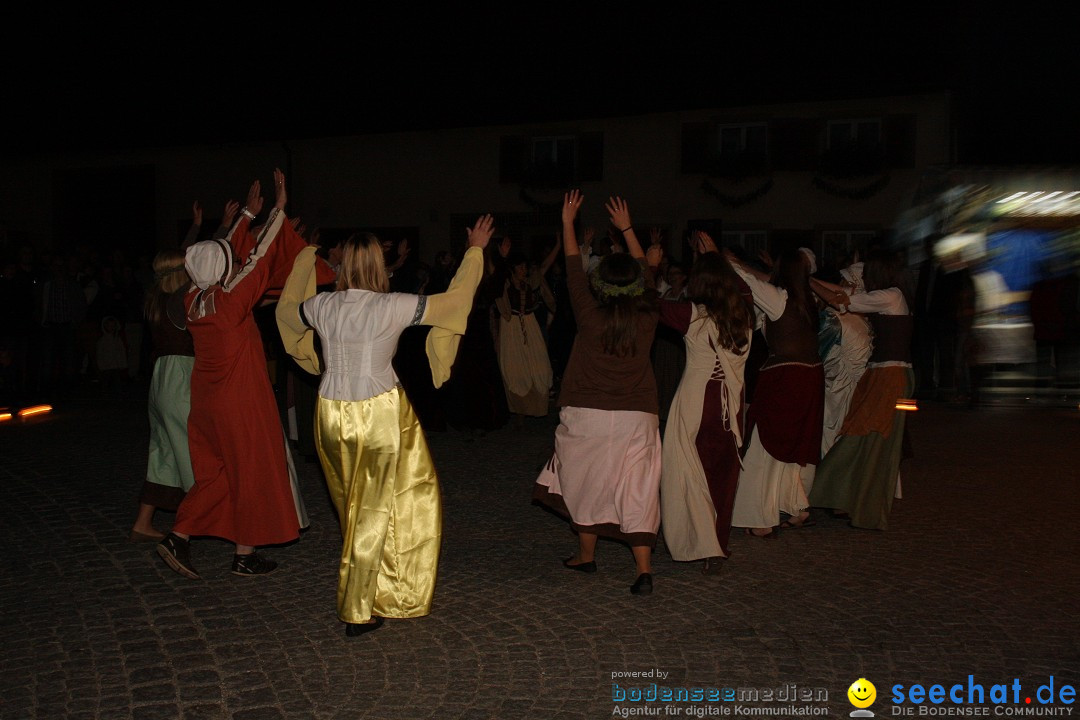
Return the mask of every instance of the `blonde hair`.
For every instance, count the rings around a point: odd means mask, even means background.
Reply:
[[[379,241],[372,233],[356,233],[343,243],[341,268],[336,287],[337,290],[360,289],[384,293],[389,291],[389,280],[386,271],[382,247]]]
[[[160,320],[164,305],[164,298],[189,284],[191,280],[185,268],[185,255],[183,251],[175,249],[167,249],[159,252],[154,259],[152,265],[155,277],[155,286],[147,296],[144,308],[145,317],[152,323],[156,323]]]

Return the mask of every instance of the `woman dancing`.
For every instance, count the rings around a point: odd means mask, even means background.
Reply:
[[[866,292],[847,295],[841,287],[818,280],[812,281],[816,292],[829,302],[844,306],[847,310],[866,314],[873,328],[873,348],[864,373],[858,382],[838,439],[818,467],[810,498],[811,504],[849,513],[852,527],[886,530],[902,457],[905,412],[896,409],[896,400],[910,396],[914,383],[911,359],[911,346],[914,323],[909,309],[910,287],[904,265],[895,253],[876,251],[868,257],[862,273]]]
[[[781,513],[788,515],[781,527],[798,528],[810,524],[809,505],[800,475],[802,466],[819,462],[824,408],[824,372],[818,348],[818,313],[808,278],[810,269],[804,253],[789,249],[779,256],[770,277],[741,263],[730,253],[725,253],[734,268],[750,287],[768,345],[768,357],[759,372],[754,395],[748,414],[751,436],[749,447],[745,454],[733,511],[732,525],[745,528],[745,534],[774,540]]]
[[[686,366],[673,401],[664,434],[661,494],[664,500],[661,505],[665,544],[674,560],[685,561],[704,559],[703,572],[710,575],[718,572],[727,556],[733,506],[739,481],[744,401],[744,370],[754,326],[753,299],[749,288],[719,253],[709,236],[695,233],[698,256],[690,271],[687,301],[660,301],[660,321],[683,336],[686,349]]]
[[[446,381],[483,271],[483,252],[493,232],[493,217],[485,214],[468,232],[468,249],[446,293],[427,296],[390,292],[381,244],[368,232],[355,235],[345,242],[337,290],[314,295],[315,281],[311,275],[315,249],[301,252],[284,290],[276,312],[285,347],[308,371],[317,371],[311,328],[319,335],[326,364],[319,387],[315,425],[317,449],[344,538],[339,569],[337,611],[350,637],[377,630],[387,618],[411,618],[429,615],[435,586],[441,535],[441,503],[437,477],[423,431],[391,365],[402,331],[413,325],[433,326],[425,343],[436,388]]]
[[[616,229],[625,237],[628,253],[607,254],[591,276],[592,294],[580,260],[574,222],[583,199],[577,189],[564,196],[562,213],[563,243],[571,302],[578,330],[559,394],[560,422],[555,435],[555,453],[538,478],[533,498],[568,517],[578,535],[578,552],[563,562],[567,568],[584,572],[596,572],[594,552],[600,534],[630,544],[638,572],[630,590],[634,595],[650,594],[653,587],[651,555],[660,521],[659,492],[661,461],[657,390],[649,355],[658,320],[652,273],[646,269],[646,259],[634,232],[626,202],[615,196],[605,205]],[[650,250],[650,266],[659,264],[659,249]]]

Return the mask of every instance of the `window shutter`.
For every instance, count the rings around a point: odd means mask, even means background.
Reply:
[[[577,175],[579,181],[603,181],[603,132],[587,132],[579,135],[577,139]]]
[[[820,121],[814,119],[798,118],[772,120],[769,129],[769,152],[772,166],[778,170],[812,170],[816,168],[820,153],[821,130],[822,126]]]
[[[517,183],[523,181],[525,175],[527,142],[525,136],[503,136],[500,141],[499,172],[499,182],[504,183]]]
[[[883,126],[886,164],[890,167],[899,168],[910,168],[915,166],[916,142],[916,116],[912,114],[886,116]]]
[[[707,122],[684,123],[682,127],[681,148],[681,172],[686,173],[704,173],[710,168],[712,161],[711,152],[710,135],[713,125]]]

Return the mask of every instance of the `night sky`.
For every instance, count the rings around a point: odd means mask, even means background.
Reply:
[[[5,129],[0,150],[8,157],[55,152],[269,140],[358,133],[597,117],[764,102],[799,101],[950,89],[954,93],[962,163],[1080,163],[1076,90],[1077,52],[1066,21],[1038,8],[1013,8],[1010,15],[945,3],[929,14],[898,4],[831,4],[781,11],[779,2],[742,10],[718,3],[694,11],[630,12],[611,5],[583,10],[566,5],[506,5],[513,15],[427,14],[416,6],[409,16],[359,10],[335,15],[261,9],[258,17],[218,14],[159,16],[157,8],[107,18],[96,8],[27,19],[4,45]]]

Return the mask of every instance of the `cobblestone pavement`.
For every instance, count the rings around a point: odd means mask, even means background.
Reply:
[[[1080,413],[1075,407],[962,409],[930,404],[909,419],[915,457],[902,467],[904,499],[896,502],[888,532],[859,531],[825,515],[816,527],[784,532],[776,543],[734,536],[732,558],[718,577],[702,576],[697,564],[673,562],[660,544],[655,561],[656,592],[642,599],[628,594],[635,573],[628,548],[602,542],[595,576],[568,572],[559,563],[576,545],[567,524],[530,503],[532,481],[550,450],[555,414],[478,438],[452,431],[429,436],[444,491],[445,520],[443,552],[433,612],[428,618],[391,621],[373,635],[347,639],[335,614],[336,566],[341,537],[316,464],[299,463],[312,524],[297,543],[267,551],[282,567],[263,579],[239,578],[228,573],[231,545],[209,539],[193,543],[193,556],[205,579],[188,581],[165,567],[149,544],[127,543],[148,440],[144,399],[75,401],[44,418],[0,425],[0,511],[3,546],[0,709],[2,718],[260,719],[291,718],[604,718],[625,707],[690,718],[732,709],[735,702],[617,703],[612,694],[639,687],[824,688],[829,700],[809,705],[846,718],[848,685],[863,676],[877,685],[877,715],[889,715],[889,688],[898,684],[1009,683],[1017,677],[1027,693],[1053,676],[1058,685],[1080,681],[1078,482]],[[166,529],[173,516],[159,513],[158,526]],[[664,673],[635,678],[613,673]]]

